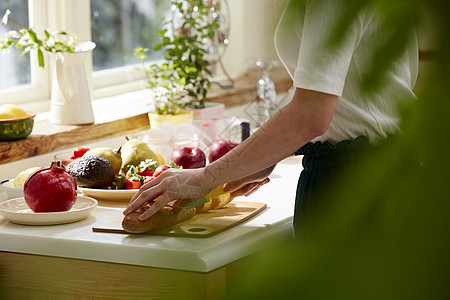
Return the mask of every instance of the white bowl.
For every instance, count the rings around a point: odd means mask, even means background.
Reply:
[[[14,179],[10,179],[1,182],[1,188],[2,188],[7,192],[8,198],[9,199],[17,198],[22,197],[24,196],[23,192],[23,188],[19,188],[14,186]]]

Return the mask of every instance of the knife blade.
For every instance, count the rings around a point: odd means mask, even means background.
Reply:
[[[183,207],[186,209],[190,209],[197,206],[208,202],[212,200],[211,199],[215,197],[220,196],[227,193],[231,193],[241,188],[238,188],[234,190],[229,192],[225,192],[223,189],[223,185],[216,188],[204,197],[200,198],[194,200],[188,204]],[[265,179],[261,180],[257,182],[263,182]]]
[[[212,198],[228,193],[223,190],[223,186],[220,186],[216,188],[208,194],[206,196],[196,199],[184,206],[185,209],[190,209],[199,205],[209,202]]]

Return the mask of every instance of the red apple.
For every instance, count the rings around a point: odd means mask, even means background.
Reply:
[[[189,146],[184,146],[174,150],[172,154],[170,159],[176,164],[183,167],[185,169],[191,169],[204,167],[206,164],[206,157],[203,151],[197,147]]]
[[[227,153],[232,149],[238,145],[239,144],[231,141],[227,141],[219,139],[212,144],[209,149],[208,158],[210,163],[218,159]]]

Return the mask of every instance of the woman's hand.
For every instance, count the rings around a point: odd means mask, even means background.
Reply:
[[[230,195],[231,197],[246,196],[246,197],[250,195],[260,188],[263,185],[269,182],[270,180],[268,177],[272,172],[275,166],[274,165],[270,167],[249,175],[238,180],[226,183],[224,186],[224,192],[231,192]]]
[[[175,200],[184,200],[182,201],[197,199],[202,197],[209,193],[214,187],[210,187],[208,178],[213,179],[209,176],[205,176],[203,167],[199,169],[169,169],[165,171],[158,177],[141,187],[139,191],[133,196],[123,214],[126,215],[136,210],[147,202],[156,199],[155,203],[147,210],[139,216],[139,220],[144,220],[148,218],[158,211],[168,203]]]

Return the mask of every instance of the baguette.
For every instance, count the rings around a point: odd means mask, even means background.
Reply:
[[[209,202],[202,204],[196,207],[196,212],[198,213],[202,213],[206,212],[210,210],[214,210],[219,209],[224,207],[230,202],[233,200],[233,199],[228,192],[227,194],[223,194],[212,198]]]
[[[138,216],[148,209],[153,203],[147,203],[134,212],[131,213],[125,216],[122,222],[122,226],[124,230],[130,233],[142,233],[168,227],[193,217],[196,212],[195,208],[187,209],[183,209],[177,212],[174,211],[172,204],[168,204],[156,213],[149,218],[143,221],[138,220]]]
[[[149,218],[143,221],[138,220],[138,216],[148,209],[154,202],[151,202],[143,205],[136,211],[124,216],[122,223],[122,228],[129,233],[142,233],[160,229],[171,226],[193,217],[197,213],[204,213],[208,211],[222,208],[233,200],[229,193],[214,197],[208,202],[190,209],[184,209],[178,206],[173,206],[174,202],[169,203],[156,213]]]

